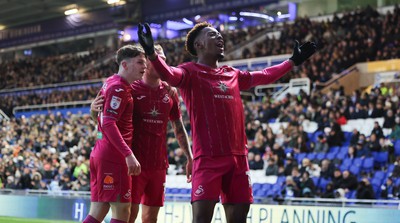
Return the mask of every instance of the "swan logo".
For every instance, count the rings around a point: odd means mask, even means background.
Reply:
[[[204,190],[202,186],[203,185],[199,185],[195,192],[194,191],[194,195],[198,197],[203,195],[204,194]]]

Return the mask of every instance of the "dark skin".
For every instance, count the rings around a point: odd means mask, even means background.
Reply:
[[[194,48],[198,58],[197,63],[213,68],[218,68],[219,66],[218,61],[224,57],[224,43],[221,35],[214,27],[205,27],[199,33],[194,42]],[[200,200],[192,203],[193,219],[193,223],[209,223],[212,219],[215,205],[217,201],[207,200]],[[250,203],[237,203],[233,204],[223,204],[225,211],[226,218],[228,223],[241,223],[246,222],[248,212],[250,207]],[[296,41],[293,55],[289,60],[293,67],[299,65],[314,53],[316,47],[314,43],[308,42],[299,47],[299,43]],[[142,25],[140,23],[138,33],[140,38],[139,42],[144,46],[147,55],[150,60],[155,60],[157,56],[153,51],[151,45],[153,45],[153,41],[150,34],[150,28],[146,25],[146,34],[144,34]]]

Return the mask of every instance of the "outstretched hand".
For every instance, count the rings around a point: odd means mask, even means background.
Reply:
[[[296,39],[295,41],[295,45],[293,49],[293,55],[289,59],[293,61],[296,66],[300,65],[310,57],[316,52],[316,44],[313,42],[307,42],[302,45],[299,48],[299,43]]]
[[[146,55],[150,56],[154,55],[155,50],[154,49],[154,41],[152,35],[151,30],[148,23],[143,24],[139,23],[138,28],[138,36],[139,42],[143,48],[146,54]],[[143,26],[144,27],[146,31],[144,34],[143,30]]]

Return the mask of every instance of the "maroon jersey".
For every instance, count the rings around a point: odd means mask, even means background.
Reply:
[[[157,88],[152,88],[146,84],[141,80],[135,82],[131,85],[133,89],[132,94],[135,101],[134,104],[134,108],[133,121],[135,129],[133,139],[133,151],[140,164],[142,169],[147,170],[160,170],[168,168],[168,162],[166,144],[166,135],[167,125],[169,120],[176,120],[180,118],[179,101],[177,97],[171,97],[166,88],[164,83],[161,83]]]
[[[227,66],[223,66],[215,69],[207,66],[191,62],[183,64],[176,68],[167,66],[164,61],[159,57],[152,62],[153,65],[163,79],[173,86],[179,87],[183,99],[189,114],[192,128],[193,150],[193,154],[194,158],[201,156],[242,155],[247,154],[247,140],[245,135],[244,122],[244,113],[243,106],[240,95],[240,90],[244,90],[258,85],[271,83],[275,81],[292,69],[292,66],[288,60],[276,66],[269,67],[261,71],[249,72],[240,70]]]
[[[133,133],[132,114],[133,116],[133,101],[131,93],[132,89],[128,82],[119,75],[113,75],[107,79],[101,90],[101,95],[104,95],[104,104],[103,111],[99,113],[98,120],[98,136],[99,136],[91,156],[96,157],[114,162],[125,162],[125,157],[131,154],[132,152],[130,147],[132,143]]]

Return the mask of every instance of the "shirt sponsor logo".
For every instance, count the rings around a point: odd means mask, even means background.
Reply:
[[[214,98],[221,99],[233,99],[235,98],[231,95],[214,95]]]
[[[195,192],[194,191],[194,195],[198,197],[203,195],[205,193],[203,188],[202,185],[199,185]]]
[[[150,112],[147,113],[154,117],[156,117],[162,113],[159,113],[157,109],[154,107],[153,108]]]
[[[120,88],[119,89],[115,89],[115,92],[121,92],[125,90],[121,88]]]
[[[137,96],[137,100],[141,100],[147,96],[143,95],[138,97]]]
[[[170,102],[170,98],[169,98],[168,94],[165,94],[163,99],[161,100],[165,103],[169,103]]]
[[[108,175],[107,174],[103,181],[103,189],[106,190],[113,190],[114,188],[114,178],[112,176]]]
[[[121,98],[116,96],[112,96],[112,98],[110,104],[111,108],[116,109],[118,109],[120,105],[122,100]]]
[[[221,81],[218,82],[218,87],[216,87],[222,91],[222,92],[226,92],[229,88],[226,84]]]
[[[112,113],[117,115],[119,113],[117,111],[110,109],[105,110],[109,113]]]
[[[163,124],[163,121],[161,120],[147,119],[143,119],[144,122],[156,124]]]

